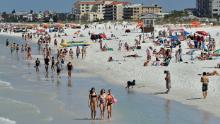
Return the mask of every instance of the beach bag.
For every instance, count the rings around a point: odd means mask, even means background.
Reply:
[[[114,97],[113,96],[113,100],[112,103],[115,104],[119,101]]]

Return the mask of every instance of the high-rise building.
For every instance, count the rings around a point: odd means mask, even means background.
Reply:
[[[89,21],[100,20],[104,19],[104,11],[105,1],[103,0],[80,0],[78,1],[74,4],[74,8],[73,10],[75,14],[79,16],[79,19],[86,19],[84,18],[88,19],[84,21]]]
[[[196,3],[197,8],[198,12],[198,15],[202,17],[215,17],[220,16],[220,0],[197,0]]]
[[[124,10],[123,12],[124,6],[130,4],[127,2],[113,2],[109,4],[106,4],[105,6],[104,19],[107,20],[123,20],[123,16]]]

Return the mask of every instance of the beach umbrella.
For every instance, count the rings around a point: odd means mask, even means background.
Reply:
[[[186,36],[190,35],[190,33],[186,31],[184,31],[184,36]]]
[[[100,36],[102,39],[106,39],[108,37],[104,34],[100,34]]]
[[[176,36],[171,36],[167,37],[173,40],[178,40],[178,37]]]
[[[220,55],[220,49],[219,49],[214,52],[214,53]]]
[[[203,31],[197,31],[196,33],[204,36],[208,36],[209,34],[207,32]]]

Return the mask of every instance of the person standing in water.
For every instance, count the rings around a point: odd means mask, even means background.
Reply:
[[[55,61],[54,57],[52,57],[51,68],[52,71],[55,71]]]
[[[71,75],[73,67],[71,62],[70,61],[67,65],[68,75],[69,80],[71,77]]]
[[[16,52],[18,55],[19,48],[19,44],[17,44],[16,47]]]
[[[77,46],[76,51],[77,60],[79,58],[80,50],[79,46]]]
[[[72,47],[69,52],[69,56],[70,56],[72,60],[73,58],[73,52]]]
[[[95,120],[96,118],[96,108],[98,104],[98,99],[97,95],[95,91],[95,90],[94,86],[93,88],[91,88],[89,96],[88,105],[91,110],[91,119]]]
[[[38,57],[35,62],[36,73],[37,72],[39,72],[40,61]]]
[[[170,92],[171,84],[171,76],[169,71],[164,71],[164,72],[166,75],[165,79],[166,83],[166,87],[167,91],[164,93],[168,94]]]
[[[102,121],[104,118],[105,107],[106,101],[106,97],[105,90],[103,89],[101,89],[99,97],[98,96],[100,110],[100,115]]]
[[[111,89],[108,90],[108,95],[106,97],[106,103],[108,115],[108,119],[111,119],[112,115],[112,106],[114,98],[111,92]]]
[[[58,61],[56,63],[57,74],[57,78],[60,78],[60,74],[62,67],[61,63]]]
[[[209,79],[206,73],[207,72],[203,72],[203,76],[201,77],[202,89],[204,99],[206,99],[206,98],[208,94],[207,90],[208,92],[208,87]]]
[[[48,72],[49,62],[50,60],[48,56],[44,59],[45,64],[45,68],[47,74]]]
[[[6,47],[10,46],[9,45],[9,40],[7,38],[6,43]]]

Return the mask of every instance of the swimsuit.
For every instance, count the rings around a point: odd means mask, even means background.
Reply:
[[[208,90],[208,84],[203,84],[202,87],[202,91],[204,92]]]

